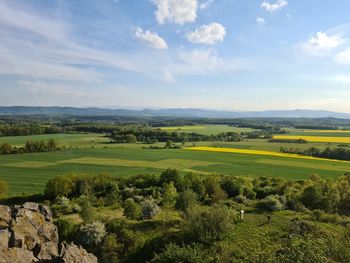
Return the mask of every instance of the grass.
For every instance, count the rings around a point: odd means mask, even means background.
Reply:
[[[306,129],[302,129],[286,128],[285,131],[286,129],[289,133],[289,135],[315,136],[319,136],[324,137],[324,136],[329,137],[349,137],[350,135],[350,130],[317,130],[309,129],[311,130]]]
[[[257,176],[282,177],[299,180],[307,178],[312,174],[317,174],[326,178],[335,178],[346,172],[350,172],[350,162],[340,162],[314,158],[283,154],[278,152],[281,146],[304,149],[312,146],[322,149],[328,146],[336,147],[339,142],[310,142],[305,144],[287,143],[270,143],[266,140],[246,140],[238,142],[209,142],[187,143],[185,147],[208,147],[200,150],[174,149],[143,149],[144,144],[111,144],[109,139],[99,134],[56,134],[52,135],[45,135],[10,137],[0,137],[0,143],[8,142],[14,145],[24,145],[27,140],[37,141],[55,138],[59,145],[71,146],[71,150],[63,150],[55,152],[38,153],[18,155],[0,155],[0,179],[9,182],[11,196],[27,193],[38,193],[42,191],[46,182],[53,177],[70,173],[80,173],[94,175],[101,173],[107,173],[114,176],[123,177],[140,174],[158,174],[168,168],[175,168],[185,172],[197,172],[201,174],[218,173],[229,175],[259,177]],[[185,126],[187,132],[194,130],[209,134],[217,133],[229,130],[237,132],[239,128],[222,125],[215,125],[211,126]],[[327,135],[321,141],[329,141]],[[345,137],[335,137],[343,141]],[[164,146],[164,143],[158,143],[157,146]]]
[[[102,144],[107,144],[109,141],[109,139],[100,134],[46,134],[44,135],[20,136],[12,136],[0,137],[0,145],[5,142],[15,146],[23,146],[28,140],[37,141],[46,141],[49,139],[54,138],[60,146],[64,146],[63,145],[75,147],[75,146],[82,147],[89,147],[98,145],[102,146]]]
[[[19,155],[0,155],[0,179],[8,182],[10,187],[10,195],[19,195],[23,193],[37,193],[42,191],[46,182],[51,178],[73,172],[94,175],[101,173],[107,173],[114,176],[123,177],[139,174],[158,174],[167,168],[176,168],[185,172],[192,171],[203,173],[218,173],[242,176],[249,176],[256,177],[260,176],[281,177],[296,179],[305,179],[312,174],[316,173],[323,177],[335,178],[345,172],[350,170],[350,164],[317,160],[297,159],[276,156],[256,155],[247,154],[204,151],[193,151],[182,149],[170,149],[154,150],[138,148],[133,145],[132,147],[124,147],[84,149]]]
[[[350,136],[348,137],[335,136],[331,137],[325,136],[314,136],[296,135],[274,135],[273,138],[276,139],[288,139],[293,140],[302,139],[311,142],[320,142],[339,143],[350,143]]]
[[[228,148],[206,147],[191,147],[189,148],[184,148],[187,150],[201,151],[218,152],[242,154],[255,155],[273,156],[278,157],[294,158],[299,159],[317,160],[322,161],[336,162],[340,162],[350,164],[350,162],[349,161],[345,161],[330,159],[320,158],[308,156],[293,154],[277,152],[269,151],[256,150],[242,149]]]
[[[187,132],[192,132],[207,135],[214,135],[225,132],[237,132],[237,133],[253,131],[253,129],[249,128],[244,128],[234,127],[226,125],[195,125],[193,126],[178,126],[164,127],[160,127],[160,129],[168,131]]]

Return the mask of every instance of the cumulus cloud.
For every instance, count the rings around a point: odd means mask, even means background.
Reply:
[[[288,4],[289,3],[285,0],[277,0],[277,2],[275,3],[270,3],[266,1],[263,2],[261,6],[261,7],[267,11],[272,12],[287,6]]]
[[[167,45],[166,41],[155,33],[151,32],[147,30],[144,31],[144,30],[138,27],[136,27],[134,33],[134,37],[140,41],[151,47],[158,49],[167,49]]]
[[[350,49],[347,49],[339,53],[335,56],[335,61],[341,64],[350,64]]]
[[[181,25],[190,22],[194,22],[197,17],[197,9],[198,5],[197,0],[150,0],[155,4],[157,8],[155,13],[156,19],[159,24],[163,24],[167,22],[175,23]]]
[[[190,42],[195,43],[208,44],[210,45],[223,41],[226,34],[226,31],[224,26],[218,23],[212,23],[210,24],[201,26],[195,30],[187,33],[186,37]]]
[[[256,22],[259,26],[263,26],[267,24],[266,20],[265,19],[261,17],[257,17],[256,20]]]
[[[325,53],[323,52],[329,51],[336,48],[340,46],[344,41],[340,36],[336,35],[329,36],[327,33],[323,32],[317,32],[316,35],[307,40],[306,42],[302,44],[302,49],[307,53],[311,55],[321,55]]]
[[[199,8],[202,9],[206,9],[212,4],[216,1],[214,0],[208,0],[200,4]]]

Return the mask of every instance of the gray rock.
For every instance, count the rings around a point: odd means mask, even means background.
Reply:
[[[27,263],[38,262],[39,260],[35,258],[32,251],[25,250],[18,248],[10,248],[8,249],[4,249],[0,250],[0,263]]]
[[[94,255],[89,253],[84,249],[73,244],[59,244],[59,240],[57,227],[53,223],[52,213],[49,207],[41,205],[35,203],[27,202],[23,206],[17,205],[11,210],[9,207],[0,205],[0,263],[24,263],[37,262],[89,263],[97,263],[97,259]]]
[[[0,229],[3,228],[8,228],[11,221],[11,210],[8,206],[0,205]]]
[[[80,246],[79,247],[76,245],[72,243],[71,244],[67,244],[63,243],[62,246],[60,256],[61,260],[58,262],[67,263],[96,263],[98,262],[97,257],[90,253],[89,253],[84,249]]]
[[[31,202],[27,202],[23,204],[23,208],[34,211],[39,211],[39,204]]]
[[[45,220],[52,223],[53,222],[53,218],[51,209],[47,206],[40,205],[39,208],[40,212],[45,218]]]
[[[54,259],[58,257],[58,244],[54,242],[46,242],[40,246],[39,251],[36,255],[36,258],[42,261],[49,261]]]
[[[1,229],[0,232],[0,249],[7,249],[9,245],[9,241],[11,236],[11,234],[8,229]]]

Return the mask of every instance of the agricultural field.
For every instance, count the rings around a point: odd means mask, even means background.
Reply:
[[[319,140],[311,140],[307,143],[300,144],[296,143],[272,143],[262,139],[251,139],[238,142],[205,142],[187,143],[179,149],[146,149],[150,145],[140,144],[118,144],[110,143],[110,139],[100,134],[56,134],[54,135],[44,135],[9,137],[0,137],[0,143],[7,142],[17,146],[23,146],[27,140],[39,141],[54,138],[60,146],[65,145],[68,149],[54,152],[34,153],[28,153],[20,155],[0,155],[0,180],[8,181],[10,188],[10,195],[19,195],[23,193],[34,193],[41,192],[46,182],[53,177],[70,173],[81,173],[95,175],[101,173],[106,173],[116,176],[127,176],[139,174],[158,174],[166,168],[176,168],[183,172],[214,173],[255,177],[261,176],[290,178],[295,180],[308,178],[312,174],[318,174],[323,177],[330,178],[335,178],[346,172],[350,172],[350,161],[338,161],[279,153],[280,147],[293,147],[303,149],[313,146],[322,149],[326,147],[336,147],[339,143],[334,139],[341,138],[343,143],[350,138],[339,136],[330,137],[326,135]],[[188,126],[192,129],[208,134],[225,130],[238,131],[235,127],[216,125],[218,126]],[[163,147],[165,143],[157,143],[156,146]],[[287,135],[282,138],[299,135]],[[321,137],[304,135],[308,137]],[[281,134],[274,137],[280,138]]]
[[[284,129],[288,131],[288,135],[309,136],[329,137],[350,137],[350,130],[326,130],[302,129],[286,128]]]
[[[296,140],[301,139],[305,140],[309,142],[315,142],[334,143],[350,143],[350,135],[349,137],[341,136],[319,136],[301,135],[274,135],[273,139],[283,139]]]
[[[194,125],[192,126],[176,126],[170,127],[172,126],[166,127],[160,127],[161,130],[169,131],[184,132],[190,133],[191,132],[207,135],[215,135],[220,133],[229,132],[235,132],[237,133],[254,131],[250,128],[244,128],[236,127],[225,125]]]
[[[43,135],[21,136],[14,136],[0,137],[0,145],[5,142],[10,144],[14,146],[23,146],[28,140],[37,141],[46,141],[49,139],[54,138],[57,142],[59,146],[85,147],[89,147],[93,146],[96,147],[100,146],[101,148],[105,144],[109,143],[110,140],[103,135],[99,134],[80,134],[77,133],[73,134],[47,134]]]

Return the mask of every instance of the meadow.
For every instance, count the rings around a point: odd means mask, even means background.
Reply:
[[[192,126],[174,126],[160,127],[161,130],[169,131],[174,132],[185,132],[189,133],[192,132],[207,135],[217,134],[227,132],[235,132],[237,133],[254,131],[250,128],[243,128],[225,125],[194,125]]]
[[[257,139],[246,140],[238,142],[209,142],[187,143],[180,149],[147,149],[148,145],[140,144],[114,144],[106,137],[100,134],[57,134],[55,135],[45,135],[10,137],[0,137],[0,144],[5,141],[18,146],[22,145],[28,140],[45,140],[49,138],[55,138],[60,146],[64,145],[70,149],[53,152],[36,153],[17,155],[0,155],[0,179],[9,182],[9,195],[19,195],[23,193],[34,193],[41,192],[46,182],[53,177],[70,173],[81,173],[93,175],[101,173],[106,173],[116,176],[129,176],[139,174],[158,174],[168,168],[176,168],[183,172],[214,173],[242,176],[257,177],[261,176],[274,177],[282,177],[296,180],[308,178],[311,174],[317,174],[326,178],[336,178],[345,172],[350,172],[350,162],[329,160],[306,157],[297,157],[279,153],[280,146],[305,148],[313,146],[321,148],[329,146],[337,146],[338,143],[319,142],[302,144],[286,143],[271,143],[267,140]],[[210,132],[227,129],[238,129],[234,127],[218,125],[210,128]],[[196,147],[208,147],[196,152]],[[158,143],[157,146],[164,146],[164,143]],[[208,132],[205,127],[202,132]],[[198,131],[203,129],[198,127]]]

